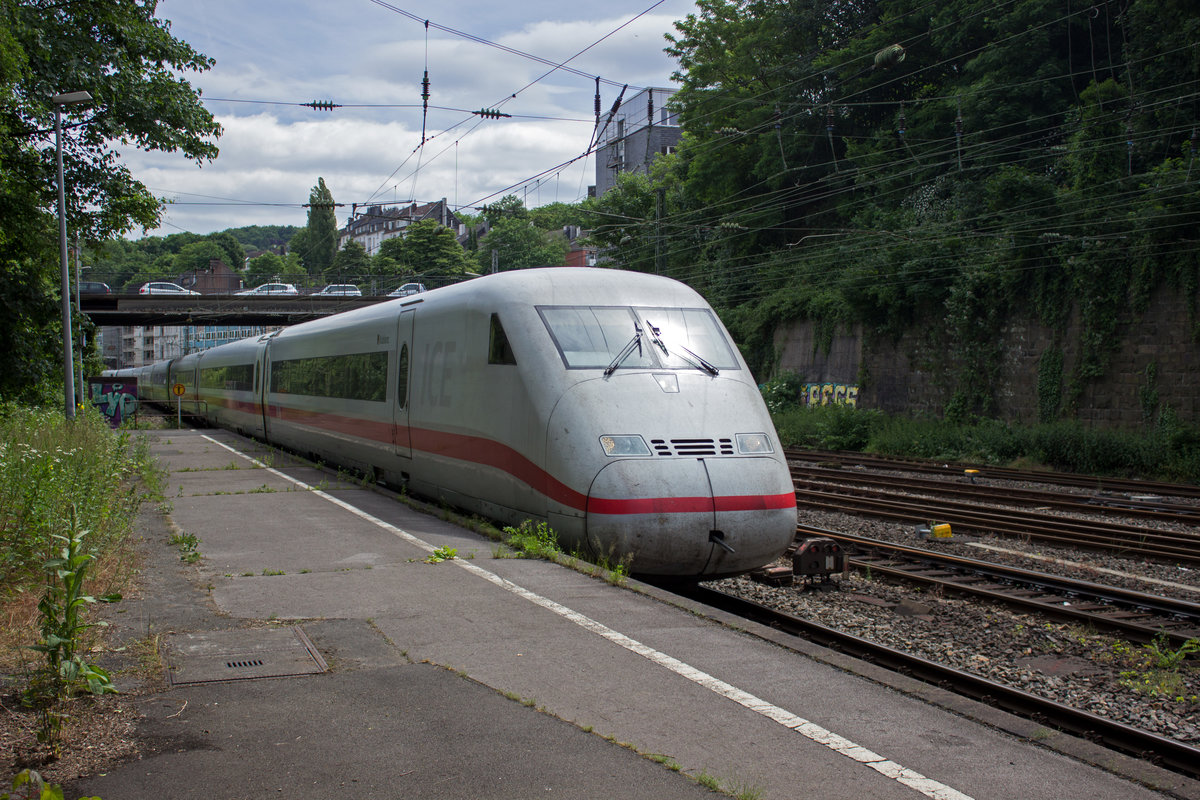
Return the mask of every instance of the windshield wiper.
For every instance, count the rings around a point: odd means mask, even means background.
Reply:
[[[684,360],[689,361],[693,366],[713,376],[720,374],[718,368],[686,347],[673,342],[672,347],[682,352]],[[664,355],[669,356],[670,354],[660,335],[662,330],[656,328],[647,318],[646,323],[652,340],[662,351]]]
[[[604,371],[604,376],[609,377],[628,357],[636,347],[640,356],[642,355],[641,340],[644,334],[640,326],[634,321],[635,334],[631,339],[617,355]]]

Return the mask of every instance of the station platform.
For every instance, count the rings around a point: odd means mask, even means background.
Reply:
[[[141,757],[64,787],[68,797],[262,798],[684,798],[720,796],[825,800],[926,798],[1142,800],[1167,797],[1200,798],[1197,783],[817,647],[797,642],[630,579],[619,586],[556,563],[507,557],[500,546],[429,511],[221,430],[150,432],[151,450],[168,471],[166,509],[143,513],[146,557],[141,590],[111,616],[119,638],[158,637],[169,677],[167,689],[139,696]]]

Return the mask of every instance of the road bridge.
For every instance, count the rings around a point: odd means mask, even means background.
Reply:
[[[242,296],[230,294],[169,295],[113,294],[85,294],[80,296],[80,309],[98,326],[190,325],[205,326],[264,326],[291,325],[393,299],[387,296],[366,296],[360,297],[301,295],[270,295]]]

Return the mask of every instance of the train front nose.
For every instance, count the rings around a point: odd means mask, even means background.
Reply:
[[[587,498],[586,529],[589,545],[601,556],[611,560],[630,559],[632,572],[670,576],[716,576],[744,572],[770,562],[784,551],[794,536],[796,517],[794,491],[785,466],[770,457],[741,457],[737,458],[680,458],[621,460],[606,465],[596,476]]]

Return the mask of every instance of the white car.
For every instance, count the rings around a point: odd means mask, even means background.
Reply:
[[[295,285],[284,283],[266,283],[251,289],[247,289],[236,292],[235,294],[240,296],[257,295],[298,295],[299,292]]]
[[[174,283],[166,282],[149,282],[142,285],[139,289],[139,295],[199,295],[199,292],[187,289]]]
[[[362,292],[357,286],[349,284],[334,284],[326,286],[322,289],[312,296],[361,296]]]
[[[421,283],[407,283],[389,293],[388,297],[404,297],[426,291],[425,285]]]

